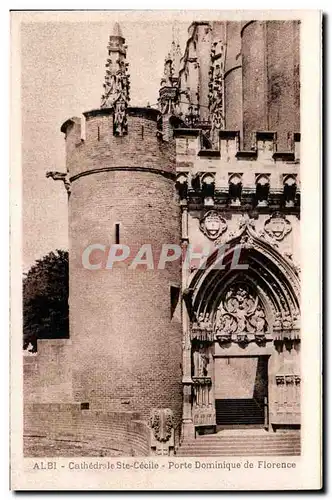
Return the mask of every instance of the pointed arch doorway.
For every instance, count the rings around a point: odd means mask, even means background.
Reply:
[[[294,267],[273,247],[246,228],[239,237],[233,239],[232,246],[223,261],[224,267],[219,267],[217,259],[210,258],[206,267],[197,270],[190,282],[191,295],[187,307],[190,318],[190,343],[186,344],[191,351],[191,385],[192,389],[191,418],[189,408],[184,422],[191,422],[198,432],[203,428],[254,426],[264,427],[298,425],[299,419],[299,391],[300,375],[299,348],[300,344],[299,315],[299,281]],[[227,258],[232,259],[232,247],[242,244],[241,262],[248,264],[246,269],[232,269],[227,263]],[[184,388],[189,387],[190,378],[184,378]],[[190,394],[186,388],[184,395]]]

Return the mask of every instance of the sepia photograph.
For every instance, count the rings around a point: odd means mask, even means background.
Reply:
[[[33,470],[57,468],[57,458],[67,458],[68,469],[97,468],[88,465],[94,457],[101,468],[114,468],[105,458],[167,459],[170,470],[179,468],[177,459],[194,458],[194,469],[242,467],[247,457],[255,459],[256,469],[293,468],[303,452],[303,362],[301,358],[302,324],[302,168],[301,118],[302,106],[301,54],[302,16],[288,18],[221,18],[211,12],[207,20],[193,11],[186,16],[131,19],[131,13],[122,16],[113,11],[89,20],[89,11],[76,20],[60,15],[44,19],[41,12],[25,12],[19,24],[21,143],[22,237],[22,328],[21,332],[23,457],[32,459]]]

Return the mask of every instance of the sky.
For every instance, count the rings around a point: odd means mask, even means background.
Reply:
[[[104,16],[102,23],[88,18],[79,22],[62,22],[60,14],[57,22],[25,22],[21,24],[21,88],[23,203],[23,268],[25,273],[36,260],[52,250],[68,248],[67,196],[63,183],[45,177],[47,171],[65,171],[65,141],[60,129],[62,122],[73,116],[80,116],[83,111],[99,108],[107,54],[107,45],[113,22],[118,20],[114,15]],[[131,80],[131,106],[146,106],[148,102],[152,105],[157,102],[159,86],[165,57],[169,50],[174,35],[184,50],[189,22],[159,21],[131,21],[119,22],[128,47],[127,58]]]

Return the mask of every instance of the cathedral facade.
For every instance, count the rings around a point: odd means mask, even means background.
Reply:
[[[85,112],[85,138],[80,118],[70,118],[60,127],[65,136],[67,161],[66,172],[49,172],[47,176],[62,180],[68,192],[70,282],[69,286],[70,340],[38,341],[38,355],[25,360],[25,424],[26,454],[33,454],[32,436],[44,429],[44,439],[60,440],[65,434],[67,442],[93,443],[95,454],[150,455],[183,455],[280,454],[300,454],[301,395],[300,328],[300,125],[299,22],[295,21],[193,22],[188,29],[188,38],[185,48],[173,43],[164,65],[157,107],[130,107],[130,84],[125,38],[118,23],[114,26],[107,49],[106,75],[100,108]],[[164,265],[154,265],[157,252]],[[130,260],[125,250],[141,258]],[[244,434],[237,447],[231,443]],[[150,251],[155,259],[148,265]]]

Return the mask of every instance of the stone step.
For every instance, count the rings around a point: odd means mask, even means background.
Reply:
[[[187,448],[194,449],[222,449],[229,448],[233,449],[248,448],[252,448],[253,444],[251,443],[234,444],[228,443],[229,444],[221,443],[215,443],[211,444],[185,444],[179,447],[179,448],[183,449]],[[298,442],[290,443],[256,443],[254,448],[283,448],[300,447],[300,443]]]
[[[193,455],[197,453],[202,454],[207,456],[212,453],[234,454],[250,453],[254,453],[267,454],[273,455],[274,452],[287,453],[299,452],[300,454],[301,448],[298,446],[294,447],[292,446],[290,447],[260,447],[256,448],[250,447],[245,447],[241,448],[235,447],[231,448],[231,447],[201,449],[197,448],[179,448],[176,454],[183,453]]]
[[[293,456],[301,454],[301,449],[300,432],[280,432],[276,434],[268,433],[264,434],[264,431],[259,431],[255,433],[249,431],[241,433],[227,433],[223,436],[221,431],[221,433],[211,435],[199,436],[195,439],[186,439],[177,450],[177,456],[273,456]]]
[[[286,456],[301,456],[301,450],[271,450],[267,451],[247,450],[236,451],[232,452],[228,450],[217,450],[208,453],[194,452],[188,452],[178,451],[176,456],[181,457],[252,457],[256,456],[263,457]]]
[[[300,442],[300,438],[298,437],[277,438],[273,437],[244,437],[240,438],[236,437],[232,438],[233,437],[226,437],[210,438],[206,436],[206,438],[199,437],[195,439],[190,440],[186,440],[183,444],[188,443],[192,443],[196,444],[203,443],[236,443],[248,442],[257,443],[269,443],[273,442],[277,443],[296,442]]]
[[[272,442],[266,443],[247,443],[249,442],[241,443],[212,443],[208,444],[202,443],[203,444],[187,443],[183,444],[180,448],[202,449],[223,448],[242,448],[246,447],[269,448],[274,447],[278,448],[285,447],[293,447],[300,446],[300,442],[295,441],[297,442],[281,443]]]

